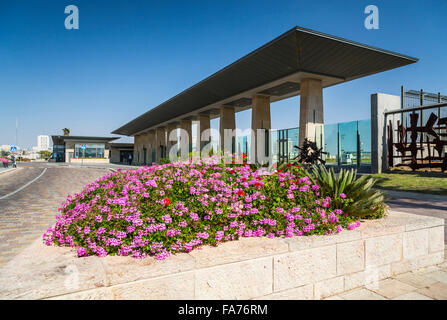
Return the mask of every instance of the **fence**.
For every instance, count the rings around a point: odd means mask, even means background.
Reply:
[[[410,167],[414,170],[421,168],[440,168],[444,171],[447,170],[447,156],[444,149],[447,145],[447,102],[428,105],[421,105],[417,107],[407,108],[390,111],[385,113],[385,121],[387,129],[388,167],[405,165]],[[436,101],[442,101],[441,97],[439,94]]]

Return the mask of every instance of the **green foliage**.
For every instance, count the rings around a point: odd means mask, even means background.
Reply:
[[[331,197],[335,203],[337,207],[352,216],[363,217],[382,217],[386,214],[387,208],[384,202],[385,200],[383,193],[377,190],[372,189],[376,181],[371,175],[363,175],[357,178],[357,170],[353,169],[347,170],[341,169],[337,177],[332,167],[329,171],[324,165],[317,166],[313,165],[311,169],[313,178],[315,179],[320,188],[322,195]]]
[[[163,259],[178,252],[189,252],[200,245],[216,245],[225,241],[237,240],[241,237],[288,237],[310,235],[327,235],[358,227],[360,223],[356,219],[335,208],[330,200],[321,196],[317,187],[302,168],[292,167],[286,172],[271,173],[266,170],[252,170],[250,166],[237,164],[230,166],[223,165],[219,156],[196,163],[178,162],[110,173],[85,187],[81,193],[66,199],[55,227],[48,229],[44,236],[45,243],[78,247],[78,256],[95,255],[132,255],[137,258],[152,254],[158,259]]]
[[[52,156],[52,152],[51,152],[44,150],[42,151],[37,152],[40,154],[41,158],[47,160],[51,158]]]
[[[159,164],[167,164],[171,162],[169,159],[170,158],[161,158],[159,162],[161,163]]]

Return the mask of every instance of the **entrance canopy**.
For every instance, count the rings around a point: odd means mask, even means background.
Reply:
[[[256,95],[263,95],[270,96],[271,103],[300,94],[301,79],[312,78],[321,80],[323,88],[366,76],[407,65],[418,61],[418,59],[397,53],[373,47],[330,35],[299,27],[295,27],[245,56],[133,120],[111,133],[131,136],[184,119],[192,119],[201,113],[210,114],[212,118],[217,117],[222,106],[235,106],[236,112],[250,108],[252,104],[252,97]]]

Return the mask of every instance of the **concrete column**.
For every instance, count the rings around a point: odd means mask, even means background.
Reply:
[[[148,136],[149,154],[148,163],[151,164],[154,162],[156,162],[156,135],[155,130],[151,130],[148,132]]]
[[[141,159],[142,141],[142,136],[139,134],[138,134],[134,136],[134,154],[133,163],[137,165],[140,165],[141,163]]]
[[[192,121],[190,120],[181,120],[180,123],[180,130],[181,128],[180,135],[180,148],[181,152],[183,155],[188,154],[193,151],[192,150]]]
[[[398,96],[380,93],[371,94],[371,169],[371,173],[380,173],[388,169],[387,131],[386,129],[387,123],[384,113],[387,111],[391,111],[396,109],[400,109],[400,97]],[[394,122],[392,126],[397,126]],[[397,127],[392,128],[396,129]]]
[[[161,128],[157,128],[156,131],[156,162],[159,163],[161,158],[166,157],[166,144],[167,146],[166,139],[166,129],[167,128],[163,127]]]
[[[252,100],[252,130],[250,152],[249,156],[251,161],[261,163],[267,161],[270,155],[270,136],[271,122],[270,101],[270,97],[265,95],[255,95]]]
[[[196,143],[196,153],[197,151],[198,155],[205,146],[207,144],[211,141],[211,135],[209,131],[210,127],[210,115],[208,114],[199,114],[197,118],[197,122]],[[203,133],[207,130],[208,133]]]
[[[308,138],[309,140],[316,141],[317,128],[322,128],[324,124],[323,109],[323,93],[321,80],[308,78],[301,80],[300,95],[300,110],[299,133],[299,145],[301,146],[305,138]]]
[[[141,134],[142,138],[141,137],[142,142],[141,161],[143,165],[145,165],[149,164],[149,143],[148,138],[149,140],[149,136],[148,132],[145,132]]]
[[[235,119],[235,108],[230,106],[224,106],[220,108],[220,124],[219,128],[220,132],[220,148],[223,152],[225,150],[231,153],[235,153],[235,137],[230,136],[225,134],[225,129],[231,129],[234,133],[236,128]],[[226,140],[230,139],[230,141]]]
[[[169,139],[174,135],[176,138],[177,134],[177,128],[178,124],[176,123],[171,123],[167,125],[167,156],[168,158],[172,148],[173,147],[177,144],[177,140],[173,140]]]

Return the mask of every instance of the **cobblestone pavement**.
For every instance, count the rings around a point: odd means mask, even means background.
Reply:
[[[44,168],[34,167],[28,167],[24,168],[18,168],[14,170],[3,173],[0,177],[0,198],[13,191],[18,189],[41,174],[44,170]]]
[[[40,175],[46,169],[45,174],[22,190],[0,201],[0,266],[4,265],[29,244],[44,233],[47,228],[54,224],[58,208],[68,195],[81,191],[84,185],[105,174],[110,173],[109,169],[83,168],[71,168],[64,166],[56,166],[43,163],[36,163],[32,164],[20,164],[17,170],[4,173],[0,176],[0,198],[14,191]]]
[[[446,260],[441,264],[436,266],[432,266],[413,272],[404,273],[378,282],[379,283],[372,284],[349,291],[344,292],[327,298],[324,300],[447,300],[447,262]],[[447,257],[447,246],[445,252],[445,257]]]

